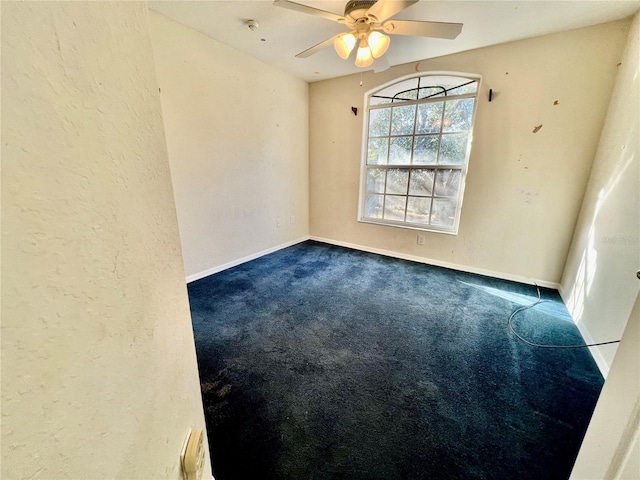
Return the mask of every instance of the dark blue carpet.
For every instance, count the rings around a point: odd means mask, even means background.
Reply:
[[[522,345],[509,331],[507,320],[512,311],[537,299],[535,287],[366,253],[309,241],[189,284],[189,292],[206,419],[216,480],[277,480],[567,479],[604,381],[587,349],[551,350]],[[520,333],[539,343],[582,344],[582,339],[555,290],[541,290],[545,303],[519,314],[513,322]]]

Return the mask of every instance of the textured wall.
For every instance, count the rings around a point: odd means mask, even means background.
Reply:
[[[308,235],[308,88],[307,83],[153,12],[151,16],[152,40],[161,95],[162,106],[186,272],[190,276]]]
[[[634,274],[640,267],[640,17],[636,16],[629,34],[627,47],[619,67],[615,87],[582,207],[562,280],[563,297],[576,322],[596,342],[619,339],[623,332],[640,286]],[[598,347],[596,354],[605,373],[613,359],[617,348],[616,344]]]
[[[3,2],[2,15],[2,479],[180,479],[179,454],[188,428],[205,428],[175,212],[145,5],[141,2]],[[205,477],[212,474],[207,463]]]
[[[559,282],[601,130],[628,28],[628,20],[514,42],[395,67],[378,74],[367,72],[362,76],[363,86],[359,86],[360,74],[310,84],[310,232],[314,236],[495,273],[504,276]],[[458,236],[427,232],[425,246],[417,246],[415,230],[360,223],[356,222],[364,111],[356,117],[351,113],[350,106],[362,107],[365,92],[391,80],[418,71],[453,71],[480,74],[483,78]],[[488,88],[494,89],[494,100],[488,103]],[[539,125],[543,126],[536,134],[532,130]]]

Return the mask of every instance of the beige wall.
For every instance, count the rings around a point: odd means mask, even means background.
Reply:
[[[640,267],[640,35],[640,17],[636,16],[630,31],[627,47],[620,66],[605,125],[602,132],[591,175],[562,279],[562,293],[566,304],[587,340],[599,342],[620,339],[640,286],[634,274]],[[605,374],[611,364],[617,348],[615,344],[594,348],[594,356]]]
[[[392,68],[382,73],[364,73],[360,87],[360,74],[314,83],[310,87],[310,231],[312,236],[443,264],[514,279],[532,279],[551,284],[559,282],[605,116],[617,68],[625,42],[629,21],[621,21],[457,54]],[[378,85],[414,72],[417,68],[421,71],[455,71],[482,75],[482,88],[478,107],[464,201],[458,235],[427,233],[425,246],[416,245],[416,230],[357,223],[357,215],[364,93]],[[488,103],[488,88],[494,89],[494,101]],[[357,117],[352,114],[351,105],[360,109]],[[536,125],[543,125],[538,133],[531,133]]]
[[[640,478],[640,377],[639,373],[640,355],[640,294],[635,298],[635,305],[629,317],[623,337],[597,404],[571,475],[571,480],[636,480]]]
[[[180,479],[180,451],[188,428],[205,428],[173,197],[145,5],[140,2],[2,2],[2,385],[2,479]],[[210,478],[211,470],[207,456],[204,478]]]
[[[189,279],[200,277],[236,260],[308,236],[308,87],[307,83],[151,11],[152,37],[173,181],[186,273]]]

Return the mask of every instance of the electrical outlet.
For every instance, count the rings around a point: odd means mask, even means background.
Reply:
[[[281,217],[277,217],[276,220],[276,224],[277,228],[280,228],[282,224]]]
[[[295,224],[295,215],[291,215],[290,218],[290,223],[291,225]]]
[[[425,245],[425,236],[423,235],[417,235],[417,244],[420,245]]]

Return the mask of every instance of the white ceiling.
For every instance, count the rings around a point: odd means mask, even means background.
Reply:
[[[198,1],[178,0],[153,0],[148,2],[152,9],[180,23],[298,77],[310,82],[356,73],[362,70],[353,64],[353,60],[341,60],[331,47],[305,59],[295,58],[296,54],[347,29],[343,25],[325,19],[274,6],[270,0],[202,0]],[[416,37],[392,36],[391,45],[385,56],[391,65],[406,63],[506,42],[612,21],[630,16],[640,9],[640,0],[616,0],[596,1],[588,0],[554,1],[531,0],[527,1],[486,1],[482,0],[466,1],[447,0],[443,1],[421,0],[394,17],[398,19],[465,23],[461,33],[456,40],[447,40]],[[300,3],[342,15],[346,0],[295,0]],[[252,32],[245,23],[249,18],[259,22],[259,28]]]

